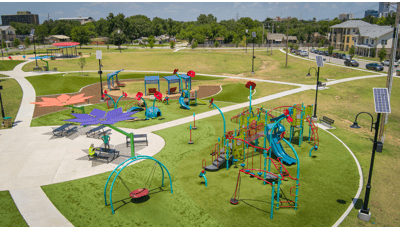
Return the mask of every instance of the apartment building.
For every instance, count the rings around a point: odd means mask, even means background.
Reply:
[[[343,14],[339,14],[339,20],[349,20],[354,18],[354,14],[350,13],[341,13]]]
[[[0,26],[0,44],[4,41],[6,43],[7,47],[12,46],[13,46],[13,41],[14,41],[16,37],[15,28],[14,28],[11,26]]]
[[[373,52],[372,53],[373,48],[376,51],[375,54],[376,57],[380,49],[384,47],[389,54],[392,46],[393,28],[390,26],[381,26],[372,24],[359,20],[351,20],[330,27],[331,31],[330,44],[341,51],[348,51],[353,45],[356,49],[356,54],[364,56],[372,56]]]
[[[82,24],[85,24],[89,22],[93,22],[96,20],[91,17],[83,17],[79,16],[78,18],[59,18],[59,20],[74,21],[78,21]]]
[[[3,15],[1,16],[2,24],[3,26],[10,25],[11,22],[15,22],[31,24],[32,23],[39,25],[39,16],[36,14],[31,14],[31,12],[29,11],[17,11],[17,14],[15,15]]]

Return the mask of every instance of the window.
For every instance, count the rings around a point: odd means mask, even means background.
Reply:
[[[366,39],[366,44],[368,44],[369,40],[370,39]]]
[[[347,37],[347,43],[349,43],[349,37]]]
[[[382,40],[381,43],[383,45],[387,45],[387,40]]]
[[[357,32],[356,31],[356,29],[353,29],[353,33]]]
[[[374,45],[374,40],[371,40],[371,44]]]

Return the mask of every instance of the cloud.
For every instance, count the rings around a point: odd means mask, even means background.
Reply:
[[[189,11],[191,12],[198,12],[199,10],[194,8]]]
[[[173,4],[168,5],[170,6],[164,8],[164,11],[170,13],[178,13],[178,10],[182,10],[183,8],[182,6],[178,6]]]
[[[234,4],[234,8],[238,7],[241,3],[239,2],[235,2]]]

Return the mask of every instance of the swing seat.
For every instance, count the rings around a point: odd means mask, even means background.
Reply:
[[[135,199],[143,197],[149,194],[149,192],[147,188],[140,188],[142,189],[138,189],[133,191],[129,194],[131,198],[134,198]]]
[[[231,204],[236,205],[239,203],[239,202],[240,201],[235,198],[231,198],[230,201]]]

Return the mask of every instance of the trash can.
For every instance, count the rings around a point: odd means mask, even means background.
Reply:
[[[12,126],[11,122],[12,124],[11,119],[11,117],[4,117],[3,120],[4,125],[6,128],[10,128]]]
[[[396,70],[396,76],[400,76],[400,70]]]

